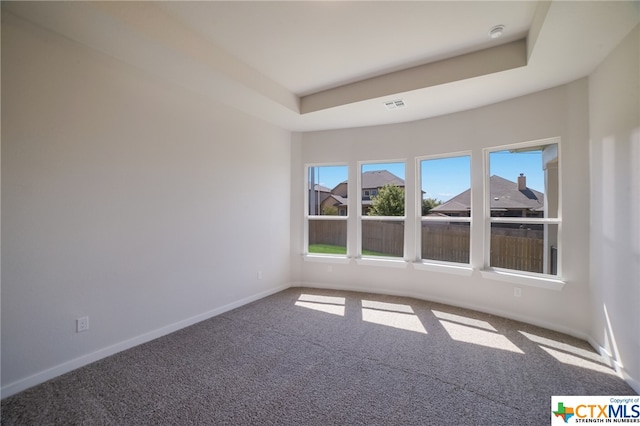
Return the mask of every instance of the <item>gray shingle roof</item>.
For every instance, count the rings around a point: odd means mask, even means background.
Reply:
[[[346,206],[347,204],[347,199],[335,194],[331,194],[328,198],[332,198],[337,202],[332,205],[338,206],[338,205],[342,206]]]
[[[468,190],[461,194],[455,199],[452,199],[447,202],[440,205],[432,209],[431,208],[431,212],[443,211],[452,212],[466,212],[470,210],[470,202],[464,202],[457,198],[466,194],[468,196],[465,198],[469,198],[470,190]],[[444,208],[440,207],[447,206]]]
[[[544,194],[540,192],[527,187],[527,189],[522,191],[518,190],[517,183],[493,174],[490,178],[491,204],[491,210],[529,209],[533,210],[540,211],[544,208]],[[431,212],[442,212],[467,211],[471,208],[470,189],[469,189],[452,198],[448,201],[432,209]]]
[[[381,188],[385,185],[390,184],[394,184],[400,187],[406,186],[404,180],[398,177],[390,172],[386,170],[376,170],[374,171],[368,171],[363,173],[361,179],[362,189],[376,189]],[[341,185],[349,182],[346,180],[337,185],[333,190],[334,191]]]
[[[362,189],[375,189],[380,188],[388,184],[394,184],[401,187],[405,186],[404,180],[398,177],[390,172],[386,170],[377,170],[373,171],[367,171],[362,174]]]

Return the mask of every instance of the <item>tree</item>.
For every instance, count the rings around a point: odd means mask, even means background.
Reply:
[[[336,206],[328,205],[323,208],[322,213],[324,215],[338,215],[338,209]]]
[[[368,212],[368,215],[373,216],[404,216],[404,212],[405,198],[404,189],[394,184],[387,184],[381,188],[376,196],[372,198],[372,205]]]
[[[439,200],[434,199],[436,198],[427,198],[422,201],[422,216],[424,216],[428,215],[433,208],[438,206],[442,204],[443,203]]]

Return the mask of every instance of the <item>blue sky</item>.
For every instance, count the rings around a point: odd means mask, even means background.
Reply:
[[[470,188],[470,156],[464,156],[462,157],[455,157],[438,159],[426,160],[421,161],[421,173],[422,183],[421,187],[424,192],[423,198],[434,198],[441,201],[446,201],[453,197]]]
[[[346,180],[348,176],[348,170],[347,166],[321,166],[317,167],[313,167],[316,173],[315,179],[316,183],[327,188],[332,189],[338,184]]]
[[[435,198],[444,202],[464,191],[470,187],[470,160],[469,156],[427,160],[421,161],[422,189],[425,193],[424,198]],[[537,151],[517,153],[511,153],[507,151],[498,151],[490,154],[490,175],[494,174],[515,182],[520,173],[524,173],[527,178],[527,187],[544,192],[544,174],[542,168],[541,152]],[[316,179],[319,184],[330,189],[334,188],[337,184],[347,179],[347,166],[322,166],[316,168]],[[400,178],[405,179],[405,163],[371,163],[362,166],[363,171],[380,170],[386,169]]]
[[[544,172],[542,168],[542,156],[540,151],[535,151],[516,153],[511,153],[507,151],[498,151],[490,154],[490,161],[491,175],[495,174],[515,182],[520,173],[524,173],[527,178],[527,187],[544,192]]]

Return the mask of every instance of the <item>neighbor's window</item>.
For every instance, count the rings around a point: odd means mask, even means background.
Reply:
[[[391,162],[387,163],[361,163],[360,186],[360,247],[361,256],[403,257],[404,253],[405,190],[405,162]]]
[[[470,260],[471,190],[470,185],[471,181],[470,176],[471,159],[470,155],[453,156],[419,159],[420,182],[419,199],[421,213],[420,256],[422,260],[451,262],[469,264]]]
[[[307,253],[320,254],[347,255],[347,211],[348,167],[344,165],[309,165],[307,169],[307,182],[306,186],[307,200]]]
[[[516,145],[487,151],[488,169],[489,173],[486,177],[488,214],[488,238],[490,246],[489,267],[552,275],[559,275],[558,260],[560,234],[559,157],[558,143]]]

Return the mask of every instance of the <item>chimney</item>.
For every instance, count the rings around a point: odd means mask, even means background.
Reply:
[[[520,175],[517,180],[517,187],[519,191],[524,191],[527,189],[526,180],[526,176],[524,176],[524,173],[520,173]]]

